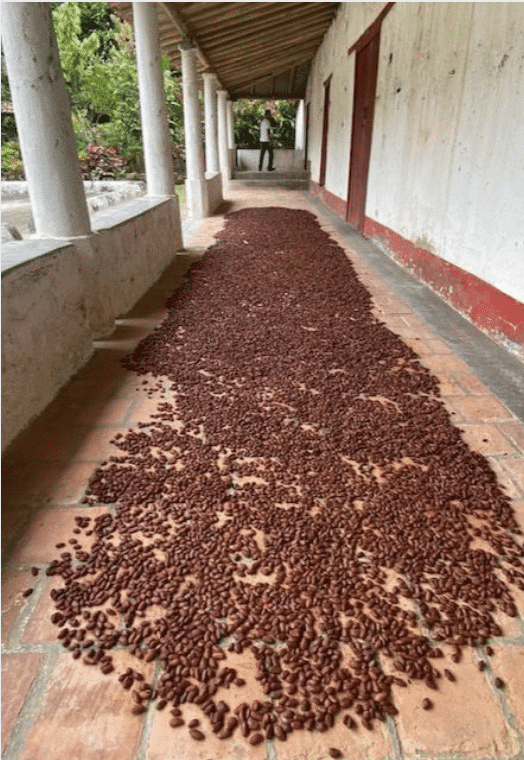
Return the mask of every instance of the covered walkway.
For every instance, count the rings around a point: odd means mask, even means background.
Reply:
[[[214,312],[206,312],[206,299],[196,301],[206,327],[210,358],[221,352],[220,319],[241,305],[243,290],[255,323],[243,356],[243,334],[223,336],[242,358],[258,356],[257,328],[265,350],[273,332],[279,339],[278,322],[256,320],[256,271],[238,250],[268,245],[260,261],[282,258],[264,284],[274,289],[274,318],[293,312],[293,237],[276,249],[277,225],[264,225],[264,215],[225,218],[223,213],[192,222],[190,244],[109,336],[98,343],[93,357],[4,456],[2,547],[4,552],[2,629],[3,751],[5,760],[186,760],[213,758],[321,759],[512,758],[524,757],[524,584],[521,531],[524,527],[524,422],[522,365],[305,192],[251,187],[232,181],[227,213],[266,206],[314,214],[296,217],[295,238],[309,245],[309,265],[297,267],[297,288],[339,293],[343,307],[327,301],[323,312],[337,334],[337,319],[354,320],[355,365],[328,367],[341,346],[328,342],[281,378],[278,394],[269,386],[263,403],[286,410],[278,424],[312,430],[310,450],[288,449],[273,473],[267,460],[256,477],[252,466],[270,455],[276,435],[274,420],[259,419],[242,393],[244,378],[238,377],[237,406],[230,409],[233,429],[238,409],[254,418],[251,455],[224,422],[207,432],[222,439],[216,504],[199,482],[205,480],[206,413],[196,423],[190,456],[202,470],[181,504],[171,504],[170,520],[179,524],[176,543],[189,552],[170,561],[181,574],[178,611],[181,629],[197,625],[186,613],[208,588],[217,593],[203,605],[229,638],[218,638],[195,664],[185,652],[183,636],[169,656],[163,649],[176,624],[162,629],[160,621],[171,602],[161,596],[169,570],[164,522],[110,490],[144,459],[137,492],[150,493],[151,507],[165,497],[148,490],[157,467],[171,468],[173,488],[183,468],[161,445],[141,450],[144,438],[165,426],[177,428],[173,410],[183,416],[207,386],[195,383],[197,360],[178,367],[189,398],[175,398],[167,375],[138,375],[122,366],[141,340],[152,334],[143,353],[158,365],[167,350],[185,357],[194,324],[175,320],[193,309],[185,275],[222,233],[213,255],[232,285]],[[143,578],[150,562],[163,568],[150,599],[140,603],[123,589],[120,602],[70,602],[65,628],[58,591],[82,563],[98,562],[109,580],[108,541],[117,546],[132,536],[150,552],[145,560],[132,548]],[[284,515],[279,517],[284,543],[271,545],[271,525],[261,529],[260,518],[273,519],[258,488],[269,472],[283,514],[294,509],[300,529],[288,536]],[[222,561],[223,547],[205,531],[220,530],[233,517],[232,528],[222,530],[220,542],[232,547],[247,601],[237,598],[239,584],[206,575],[206,556]],[[178,676],[199,686],[215,680],[214,703],[227,705],[241,724],[220,740],[209,694],[175,694]],[[406,386],[371,395],[351,393],[336,375],[382,380],[392,377],[394,356]],[[332,403],[313,386],[293,389],[302,365],[314,368],[334,378]],[[428,429],[446,437],[441,468],[433,471],[432,454],[416,443],[428,439]],[[392,451],[378,442],[376,460],[359,461],[359,449],[366,450],[370,424],[379,426]],[[371,333],[388,342],[387,353],[373,365],[365,347]],[[292,410],[294,393],[297,406],[315,416],[317,393],[331,429]],[[168,337],[157,329],[167,315],[166,302],[179,287],[170,307],[177,326]],[[301,542],[305,509],[320,536]],[[293,610],[301,610],[292,588],[313,601],[292,625]],[[253,369],[256,383],[271,377],[271,359],[264,353],[265,367]],[[111,540],[107,528],[126,513],[129,525]],[[188,536],[194,521],[200,526],[201,549],[192,551]],[[213,294],[214,282],[197,266],[198,285]],[[311,463],[332,460],[329,484]],[[120,633],[100,663],[98,643]],[[358,527],[359,543],[347,552],[358,529],[352,520],[363,509],[366,515]],[[347,393],[349,414],[343,419],[337,389]],[[403,456],[396,451],[387,425],[395,425]],[[391,555],[391,545],[402,529],[407,542]],[[314,345],[318,324],[300,324]],[[246,494],[246,508],[233,511],[239,490]],[[338,480],[337,461],[346,461],[346,480]],[[344,421],[353,430],[350,438],[336,425]],[[373,509],[381,512],[382,532],[373,520]],[[307,494],[318,480],[326,493]],[[223,677],[209,677],[218,661]],[[127,441],[124,457],[114,441]],[[355,301],[345,304],[346,283]],[[373,587],[381,603],[373,609]],[[353,594],[347,584],[358,575]],[[216,317],[217,333],[207,330]],[[115,478],[101,477],[100,466]]]

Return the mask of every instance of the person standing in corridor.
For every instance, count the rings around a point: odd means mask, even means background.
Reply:
[[[267,108],[263,119],[260,124],[260,148],[259,171],[262,171],[263,161],[266,151],[268,152],[268,171],[274,171],[273,163],[274,155],[274,150],[271,141],[271,130],[275,123],[272,118],[271,111]]]

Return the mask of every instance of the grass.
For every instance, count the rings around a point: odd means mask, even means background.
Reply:
[[[186,191],[185,186],[182,182],[182,184],[176,184],[175,189],[178,196],[180,207],[181,216],[186,216]]]

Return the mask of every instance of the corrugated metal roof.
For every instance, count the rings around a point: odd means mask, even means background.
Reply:
[[[336,12],[339,3],[325,2],[229,2],[170,2],[157,4],[161,45],[165,55],[175,67],[180,68],[179,44],[185,39],[191,40],[198,50],[199,72],[210,70],[216,73],[222,87],[228,91],[231,98],[246,97],[304,98],[310,64]],[[132,23],[132,3],[111,3],[113,9],[125,20]]]

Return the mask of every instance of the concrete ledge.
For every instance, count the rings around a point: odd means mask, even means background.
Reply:
[[[223,201],[222,178],[222,173],[206,173],[205,178],[207,187],[209,207],[209,213],[211,214],[221,205]]]
[[[93,235],[72,240],[32,239],[8,243],[3,246],[2,287],[3,382],[2,387],[2,449],[6,447],[25,426],[49,404],[58,391],[89,358],[93,350],[93,340],[113,331],[115,319],[126,313],[157,279],[183,247],[178,201],[176,197],[163,198],[142,198],[97,214]]]
[[[31,258],[12,267],[2,275],[2,450],[6,447],[34,416],[43,411],[61,387],[89,358],[93,351],[91,330],[89,322],[84,280],[80,258],[74,244],[38,241],[39,256],[35,257],[34,246],[29,242],[10,244],[4,247],[33,247]]]

